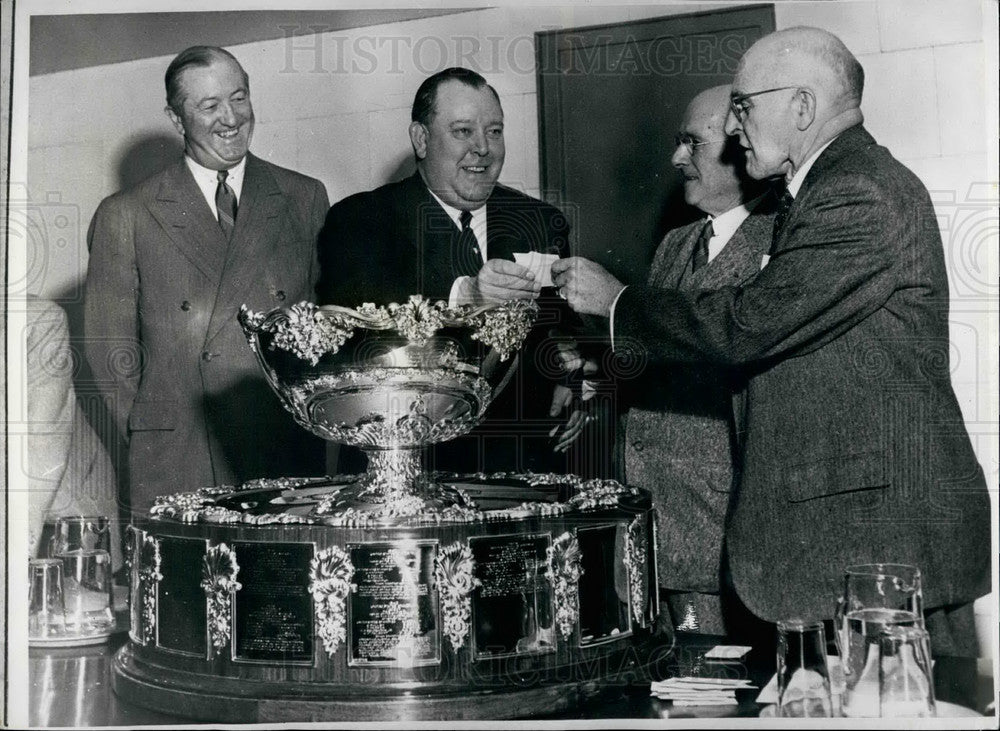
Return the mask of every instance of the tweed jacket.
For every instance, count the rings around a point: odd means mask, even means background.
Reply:
[[[733,394],[741,388],[741,375],[736,369],[652,363],[639,378],[621,383],[630,408],[625,416],[624,463],[626,484],[651,490],[659,519],[658,571],[661,586],[677,591],[718,592],[724,522],[734,475]],[[738,286],[753,278],[760,270],[761,258],[769,248],[773,224],[773,199],[769,194],[742,223],[720,253],[697,272],[691,272],[691,259],[705,219],[668,232],[655,253],[647,279],[649,287],[694,290]]]
[[[320,303],[356,306],[364,302],[405,302],[410,295],[419,294],[433,300],[448,300],[453,282],[460,273],[453,248],[458,228],[427,188],[418,172],[406,179],[349,196],[332,207],[320,236],[319,251],[320,275],[316,293]],[[521,470],[565,471],[565,456],[553,454],[548,431],[556,424],[564,423],[565,415],[554,421],[548,415],[556,372],[547,377],[541,373],[535,354],[545,347],[546,332],[576,319],[552,289],[545,289],[539,299],[542,310],[525,346],[515,375],[491,405],[483,423],[468,437],[437,446],[431,453],[429,467],[460,472]],[[534,251],[567,255],[569,224],[566,217],[555,207],[498,184],[487,202],[488,258],[514,259],[513,253]]]
[[[625,289],[615,312],[615,333],[641,340],[657,358],[674,361],[750,366],[755,370],[748,384],[743,471],[727,525],[727,549],[734,586],[749,610],[771,622],[786,616],[832,616],[845,565],[883,561],[912,563],[923,570],[925,603],[929,607],[966,602],[990,591],[990,525],[988,493],[950,382],[947,279],[942,244],[930,198],[922,183],[859,125],[842,133],[817,159],[795,199],[766,268],[750,284],[710,292],[656,291],[638,286]]]
[[[313,298],[316,237],[329,203],[321,182],[248,155],[236,223],[228,243],[183,159],[133,188],[105,198],[94,216],[88,238],[90,249],[85,309],[88,360],[102,388],[115,424],[128,445],[128,492],[133,510],[145,511],[157,495],[263,477],[322,474],[324,466],[323,443],[295,424],[268,386],[236,318],[242,303],[259,312]]]

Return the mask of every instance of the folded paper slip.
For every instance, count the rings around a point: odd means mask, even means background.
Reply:
[[[720,645],[712,648],[704,655],[705,659],[730,660],[737,660],[749,653],[752,648],[748,646],[740,646]]]
[[[710,692],[651,692],[652,695],[662,699],[694,699],[717,698],[726,699],[730,698],[735,699],[735,692],[731,691],[712,691]]]
[[[532,271],[535,276],[536,280],[540,282],[542,287],[549,287],[553,286],[551,275],[551,265],[560,257],[556,254],[545,254],[534,251],[524,253],[516,252],[514,255],[516,263],[521,265]]]
[[[697,686],[679,685],[681,686],[651,687],[651,692],[658,693],[690,693],[713,692],[734,692],[738,690],[752,691],[757,690],[756,686]]]
[[[652,682],[651,689],[674,689],[679,688],[702,689],[751,689],[755,687],[750,679],[705,678],[672,678],[667,680]]]
[[[673,705],[678,706],[689,706],[712,705],[738,705],[738,701],[734,699],[716,700],[712,699],[698,700],[680,700],[682,699],[673,700]]]

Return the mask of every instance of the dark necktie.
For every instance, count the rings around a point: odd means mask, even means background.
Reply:
[[[219,224],[227,241],[231,238],[237,212],[237,202],[235,194],[226,182],[228,175],[228,171],[222,170],[217,173],[218,183],[215,196]]]
[[[692,274],[708,263],[709,255],[709,241],[714,235],[714,230],[712,220],[710,219],[706,221],[701,230],[692,257]]]
[[[460,218],[461,230],[457,238],[456,245],[454,250],[457,272],[459,276],[477,276],[483,262],[481,253],[477,239],[471,227],[472,214],[468,211],[461,211]]]
[[[794,201],[794,197],[786,189],[780,199],[776,209],[773,227],[772,240],[769,255],[773,255],[775,246],[783,229],[791,206]]]

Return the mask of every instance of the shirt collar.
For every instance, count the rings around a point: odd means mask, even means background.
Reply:
[[[199,187],[208,199],[214,201],[215,193],[218,183],[217,175],[218,171],[204,167],[189,156],[185,154],[185,161]],[[237,165],[232,168],[228,169],[227,184],[233,190],[238,203],[241,195],[246,166],[246,155]]]
[[[836,138],[836,136],[822,146],[811,155],[796,172],[787,184],[786,189],[793,197],[797,196],[807,174],[817,159]]]
[[[462,211],[445,203],[429,187],[428,190],[432,196],[441,206],[453,221],[458,228],[461,229],[460,218]],[[478,229],[485,223],[486,215],[486,204],[474,210],[470,211],[472,218],[470,225],[473,229]]]
[[[739,205],[715,217],[709,216],[713,224],[713,238],[717,237],[727,241],[735,232],[749,215],[759,202],[762,196],[761,196],[747,203]]]

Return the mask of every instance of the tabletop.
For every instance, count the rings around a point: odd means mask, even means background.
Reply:
[[[30,698],[29,723],[33,726],[127,726],[192,724],[187,719],[146,709],[116,696],[111,687],[113,656],[128,638],[123,631],[114,635],[105,644],[73,648],[31,648],[29,652]],[[757,691],[738,691],[736,706],[702,706],[676,707],[668,701],[658,700],[649,696],[649,679],[632,673],[629,681],[604,688],[589,701],[570,710],[538,720],[633,719],[678,719],[758,716],[762,709],[756,702]],[[984,712],[993,698],[992,665],[987,661],[968,658],[938,657],[934,666],[936,699]],[[687,674],[695,666],[704,674],[703,654],[722,639],[716,637],[679,633],[671,659],[665,667],[656,669],[656,674]],[[748,677],[758,689],[764,687],[774,670],[774,648],[754,648],[742,663],[728,664],[720,669],[727,677]],[[708,675],[716,671],[709,667]]]

